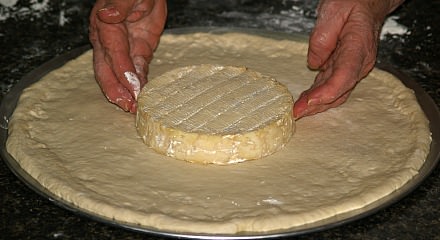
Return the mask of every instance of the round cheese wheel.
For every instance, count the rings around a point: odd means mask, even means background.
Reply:
[[[177,159],[200,163],[227,164],[262,158],[275,152],[283,147],[290,139],[294,131],[294,123],[292,111],[293,99],[288,89],[273,78],[243,67],[212,65],[207,64],[177,68],[153,79],[146,84],[138,97],[138,108],[136,120],[136,127],[145,144],[160,153]]]

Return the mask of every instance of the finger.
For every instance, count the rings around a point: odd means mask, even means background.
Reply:
[[[166,0],[156,0],[154,6],[150,6],[147,2],[145,8],[151,7],[151,12],[144,12],[145,21],[140,21],[133,23],[129,23],[128,25],[130,29],[134,29],[130,32],[131,36],[131,39],[140,39],[144,40],[148,45],[148,49],[140,45],[134,46],[133,52],[141,52],[149,53],[156,48],[159,40],[159,38],[163,31],[166,19],[167,11]]]
[[[94,53],[94,61],[95,77],[101,88],[104,94],[109,101],[117,105],[126,111],[133,112],[133,108],[135,108],[134,103],[135,102],[132,96],[128,90],[121,84],[115,76],[112,70],[105,60],[104,52],[100,44],[96,44],[93,49]]]
[[[146,83],[146,77],[148,70],[148,65],[152,59],[153,53],[158,44],[160,36],[163,30],[165,23],[167,11],[166,5],[166,1],[162,0],[154,1],[154,6],[150,5],[152,1],[144,1],[144,5],[141,4],[136,8],[143,9],[149,8],[151,10],[144,12],[146,20],[133,23],[129,23],[128,25],[132,31],[130,31],[131,38],[130,36],[131,55],[135,66],[136,72],[141,82],[141,86]]]
[[[119,82],[114,76],[111,69],[108,65],[102,65],[97,67],[96,65],[95,70],[97,74],[97,80],[104,94],[109,101],[117,105],[125,111],[132,112],[134,113],[136,108],[135,104],[135,100],[127,89],[119,83]]]
[[[128,90],[122,85],[118,81],[109,65],[105,59],[105,48],[101,44],[99,34],[98,26],[103,24],[96,16],[96,12],[104,1],[98,1],[94,7],[90,16],[89,37],[91,42],[93,46],[93,59],[95,75],[96,80],[100,86],[104,94],[109,101],[116,104],[124,110],[132,112],[135,107],[133,103],[133,98]]]
[[[115,76],[122,85],[130,92],[135,100],[140,90],[140,82],[136,74],[135,75],[136,70],[132,62],[130,55],[130,50],[129,43],[127,39],[127,30],[123,24],[107,24],[102,22],[98,22],[98,31],[100,42],[105,52],[105,60],[111,67]]]
[[[98,8],[96,4],[92,9],[89,19],[89,39],[92,45],[94,46],[98,44],[99,44],[98,32],[97,25],[96,12]],[[98,5],[98,2],[97,3]]]
[[[97,14],[100,20],[106,23],[120,23],[126,19],[130,14],[135,4],[136,0],[101,0],[103,1],[99,1],[95,4],[100,4],[96,7],[98,7]]]
[[[306,115],[309,107],[307,103],[307,97],[305,96],[306,92],[303,92],[299,97],[294,103],[293,110],[293,115],[295,119],[297,119],[301,118]]]
[[[318,16],[315,27],[310,36],[308,54],[308,66],[313,69],[318,69],[324,64],[335,49],[339,40],[338,38],[347,20],[349,12],[349,5],[339,1],[333,1],[322,1],[318,9]]]
[[[350,51],[341,49],[339,54],[331,60],[335,62],[330,69],[326,70],[322,73],[323,79],[320,84],[317,84],[307,95],[308,100],[308,105],[316,105],[332,103],[346,92],[352,89],[360,79],[360,75],[361,65],[363,61],[362,57],[358,55],[358,51]]]
[[[134,5],[134,6],[130,14],[127,18],[126,20],[130,22],[134,22],[138,21],[143,17],[148,15],[152,12],[155,5],[156,0],[141,0],[143,1],[138,1],[138,3]]]
[[[318,103],[329,103],[336,99],[347,91],[352,89],[356,84],[359,81],[368,74],[374,66],[376,57],[377,45],[376,29],[373,22],[368,20],[367,15],[361,12],[352,14],[352,15],[341,33],[340,40],[336,50],[326,64],[323,75],[324,83],[314,89],[309,95],[309,99]]]
[[[352,90],[360,79],[363,73],[363,66],[366,54],[362,49],[364,49],[362,41],[359,41],[361,37],[356,35],[356,33],[352,33],[348,34],[344,34],[337,49],[330,58],[321,72],[317,76],[314,85],[308,90],[303,92],[295,104],[294,109],[294,116],[298,118],[304,116],[317,113],[339,105],[345,102],[344,96]]]
[[[306,104],[308,103],[299,101],[295,103],[293,110],[294,116],[295,119],[299,119],[306,116],[310,116],[328,110],[328,109],[336,107],[344,103],[348,98],[351,92],[347,92],[342,96],[335,101],[329,104],[315,105],[308,105]]]
[[[377,48],[379,40],[380,25],[376,18],[370,16],[369,17],[370,13],[363,11],[359,10],[352,13],[350,17],[350,21],[346,25],[341,33],[341,43],[345,43],[345,48],[347,52],[358,52],[358,56],[360,67],[359,76],[359,80],[367,75],[375,65],[376,61]],[[356,56],[353,53],[352,56]]]
[[[154,2],[154,6],[152,7],[151,12],[147,13],[150,21],[149,20],[146,28],[147,28],[151,34],[157,35],[161,34],[164,28],[165,23],[167,14],[167,5],[166,0],[155,0]],[[157,39],[154,40],[157,42]],[[155,45],[154,48],[156,47]]]

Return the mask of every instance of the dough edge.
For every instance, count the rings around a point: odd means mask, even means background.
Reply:
[[[118,212],[120,216],[112,216],[116,220],[124,222],[133,222],[138,223],[143,226],[156,226],[159,230],[199,233],[201,228],[211,229],[216,228],[218,232],[214,231],[209,233],[235,234],[241,230],[260,232],[275,230],[286,229],[317,221],[316,217],[320,215],[318,212],[330,212],[334,215],[353,210],[347,208],[342,204],[338,206],[345,210],[340,213],[340,209],[333,206],[307,213],[295,215],[295,218],[303,218],[303,221],[291,222],[292,215],[285,215],[279,216],[248,219],[234,219],[227,223],[209,223],[197,222],[171,218],[165,215],[157,214],[138,216],[139,212],[128,211],[120,208],[114,208],[113,206],[95,202],[86,196],[73,196],[71,199],[58,192],[54,192],[57,196],[74,204],[81,202],[81,208],[105,217],[108,210]],[[26,135],[26,132],[21,133],[21,122],[10,122],[10,136],[16,136],[8,138],[7,148],[10,153],[22,166],[27,171],[41,183],[45,187],[49,189],[64,182],[58,182],[58,179],[46,179],[38,173],[28,168],[27,164],[19,160],[24,159],[32,160],[34,156],[29,156],[13,146],[20,146],[21,138]],[[429,150],[429,142],[426,138],[426,133],[421,132],[417,137],[421,149],[413,155],[415,164],[412,170],[415,175],[423,162],[424,158]],[[414,125],[424,129],[427,123],[421,117],[422,114],[419,110],[414,112],[409,112],[412,118],[416,119]],[[379,197],[373,193],[369,192],[360,198],[364,199],[370,199],[371,195],[375,195],[375,200],[387,195],[390,193],[388,188],[381,190],[386,191]],[[409,107],[404,103],[399,102],[401,108],[408,110],[418,110],[412,103]],[[378,76],[389,75],[378,70],[374,70],[370,75],[374,77]],[[406,182],[412,178],[404,179],[397,177],[395,179],[398,184],[402,181]],[[401,89],[401,83],[391,83],[391,85]],[[143,221],[134,221],[140,217]],[[366,200],[365,204],[371,203]],[[249,230],[248,226],[253,226]],[[380,192],[379,188],[376,194]],[[236,223],[237,221],[242,223]]]

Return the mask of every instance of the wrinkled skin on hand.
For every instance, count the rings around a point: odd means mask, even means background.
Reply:
[[[124,110],[132,113],[136,111],[136,99],[142,86],[146,83],[147,79],[148,65],[152,58],[154,50],[157,47],[160,35],[163,30],[166,18],[167,8],[165,0],[97,0],[91,12],[90,21],[89,37],[93,47],[95,77],[107,99],[120,107]]]
[[[315,114],[340,105],[346,101],[350,93],[359,81],[369,73],[375,64],[380,31],[386,15],[392,11],[404,1],[398,0],[321,0],[317,9],[318,15],[315,27],[310,36],[308,55],[308,67],[319,71],[312,86],[301,94],[295,103],[293,111],[296,119]]]

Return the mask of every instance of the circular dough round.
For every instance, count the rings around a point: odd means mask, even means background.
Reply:
[[[136,121],[137,131],[147,145],[160,153],[178,159],[199,163],[227,164],[262,158],[275,152],[284,146],[290,139],[293,133],[294,125],[292,110],[293,104],[293,99],[288,89],[274,79],[243,67],[237,67],[207,64],[178,68],[168,72],[149,81],[142,90],[138,98],[138,109]]]
[[[362,212],[363,208],[384,198],[403,186],[415,176],[426,159],[431,142],[429,124],[413,93],[391,74],[375,69],[358,85],[344,105],[313,116],[296,121],[295,133],[285,147],[264,159],[225,166],[196,164],[175,160],[147,148],[135,129],[135,117],[108,103],[94,79],[92,64],[92,51],[87,53],[48,74],[35,84],[24,90],[8,125],[7,150],[28,173],[48,191],[81,210],[103,218],[137,227],[161,232],[209,234],[263,234],[307,229],[320,222],[339,221],[344,214]],[[227,66],[246,66],[268,76],[272,76],[287,87],[295,98],[312,84],[316,73],[306,67],[307,43],[285,38],[280,40],[243,33],[212,34],[208,33],[164,34],[150,66],[149,79],[159,76],[172,69],[189,65],[216,64]]]

